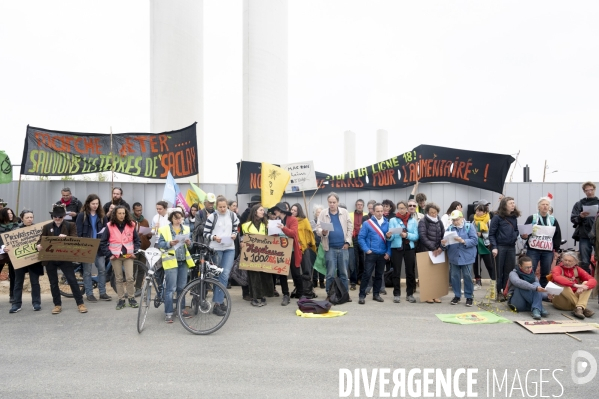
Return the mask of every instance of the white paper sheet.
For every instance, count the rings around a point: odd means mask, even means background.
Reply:
[[[433,255],[433,251],[428,251],[429,256],[433,264],[437,264],[444,263],[445,261],[445,252],[443,251],[437,256],[436,257]]]
[[[528,234],[528,235],[532,234],[533,226],[532,224],[526,224],[524,225],[518,225],[518,230],[520,235]]]
[[[268,223],[268,235],[277,235],[284,234],[283,231],[277,226],[282,222],[279,220],[269,220]]]
[[[104,228],[100,230],[97,234],[98,237],[103,234],[104,230],[105,232],[106,227],[104,227]]]
[[[458,242],[457,240],[456,242],[457,234],[455,231],[446,231],[444,235],[443,240],[445,240],[447,241],[447,245],[457,244]]]
[[[589,206],[583,205],[583,212],[587,212],[590,214],[586,217],[596,217],[599,209],[599,205],[591,205]]]
[[[0,254],[4,254],[6,252],[4,251],[5,245],[2,245],[0,248]]]
[[[175,249],[175,250],[185,244],[185,240],[189,239],[190,234],[178,234],[180,235],[176,235],[173,239],[173,241],[178,241],[178,243],[172,248]]]
[[[321,222],[320,225],[321,229],[323,230],[330,231],[328,232],[334,231],[334,227],[332,223]]]
[[[148,227],[142,226],[141,227],[140,225],[138,234],[144,235],[151,234],[152,234],[152,229]]]
[[[393,234],[401,234],[403,232],[403,228],[401,227],[395,227],[397,228],[393,228],[389,229],[389,233],[390,232]]]
[[[563,290],[563,287],[557,285],[550,281],[546,286],[545,289],[547,290],[548,294],[556,295],[556,296],[561,294]]]
[[[233,243],[233,241],[230,236],[222,236],[224,237],[220,237],[221,241],[220,244],[223,245],[229,245]]]

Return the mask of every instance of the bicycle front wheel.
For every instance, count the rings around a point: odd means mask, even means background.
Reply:
[[[61,269],[58,269],[57,273],[58,275],[58,282],[59,290],[61,295],[67,298],[73,298],[74,296],[71,287]],[[85,296],[85,288],[83,282],[83,274],[81,270],[76,270],[75,273],[76,279],[78,284],[79,290],[82,296]]]
[[[146,321],[147,315],[151,301],[151,287],[150,280],[146,279],[141,289],[140,302],[138,311],[137,326],[138,333],[142,332]]]
[[[220,329],[226,322],[231,312],[231,304],[230,295],[225,286],[218,281],[213,279],[196,279],[185,286],[177,302],[177,312],[179,320],[185,329],[190,332],[197,335],[208,335]],[[218,304],[214,302],[214,289],[219,288],[222,292],[223,300]]]

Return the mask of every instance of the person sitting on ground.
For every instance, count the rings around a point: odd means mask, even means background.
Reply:
[[[596,285],[597,281],[578,265],[579,261],[578,256],[575,252],[567,252],[562,255],[562,262],[553,268],[551,273],[553,282],[558,285],[564,287],[564,289],[561,294],[552,298],[553,306],[557,309],[571,311],[574,316],[580,319],[593,316],[594,312],[587,308],[587,304],[592,290]]]
[[[543,307],[542,301],[546,291],[540,284],[538,279],[534,274],[532,258],[524,256],[518,259],[518,267],[514,268],[510,273],[507,289],[508,305],[513,311],[520,312],[530,311],[534,320],[539,320],[543,317],[547,317],[549,314]]]
[[[461,301],[461,281],[463,278],[464,286],[464,294],[466,298],[466,306],[470,308],[473,304],[473,286],[472,265],[477,253],[477,249],[478,239],[475,228],[469,223],[465,222],[462,212],[456,209],[451,213],[450,218],[452,224],[448,227],[447,231],[456,233],[453,244],[449,244],[449,238],[441,240],[442,246],[447,252],[450,267],[451,285],[455,296],[449,304],[456,305]]]

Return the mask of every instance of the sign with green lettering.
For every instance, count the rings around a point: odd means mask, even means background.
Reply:
[[[139,177],[161,179],[166,179],[169,169],[174,178],[188,177],[198,173],[198,158],[196,128],[196,122],[181,130],[155,134],[147,133],[129,133],[113,134],[81,133],[56,131],[28,126],[21,165],[21,175],[52,176],[64,176],[103,172],[114,172]]]

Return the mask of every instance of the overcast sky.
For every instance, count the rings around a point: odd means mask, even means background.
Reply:
[[[289,162],[313,160],[318,171],[334,174],[343,172],[342,132],[352,130],[358,135],[356,166],[372,165],[376,160],[376,129],[389,131],[388,157],[400,154],[422,143],[507,154],[521,153],[513,181],[522,181],[522,165],[530,164],[532,181],[541,181],[544,159],[549,163],[547,182],[598,180],[596,140],[599,124],[599,2],[595,1],[415,1],[289,0]],[[0,2],[0,131],[2,146],[16,165],[21,161],[26,124],[58,130],[110,133],[149,131],[149,1],[4,1]],[[205,182],[232,183],[236,181],[235,164],[241,157],[242,103],[242,1],[204,0],[204,131],[213,138],[205,142],[221,141],[229,146],[225,156],[207,160]],[[221,171],[208,165],[212,163],[227,168]],[[120,175],[119,180],[129,181],[131,177]]]

